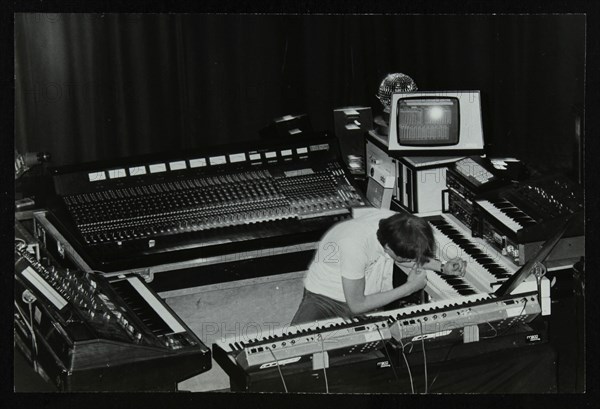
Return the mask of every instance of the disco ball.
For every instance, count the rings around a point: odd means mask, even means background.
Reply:
[[[393,73],[387,75],[382,81],[378,90],[377,97],[384,107],[384,111],[389,112],[391,104],[392,94],[396,92],[412,92],[418,89],[416,84],[412,78],[402,73]]]

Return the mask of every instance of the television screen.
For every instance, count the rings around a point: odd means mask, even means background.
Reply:
[[[440,146],[457,144],[459,139],[459,99],[451,97],[447,98],[431,97],[411,97],[399,99],[397,106],[397,136],[399,144],[411,146]]]
[[[388,142],[389,150],[402,151],[403,154],[449,155],[468,155],[482,152],[484,146],[479,91],[428,91],[426,92],[402,92],[393,94],[390,116]]]

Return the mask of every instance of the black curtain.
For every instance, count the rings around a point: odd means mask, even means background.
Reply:
[[[515,156],[539,167],[578,172],[579,143],[575,123],[583,115],[585,40],[585,17],[581,15],[405,15],[401,16],[317,15],[119,14],[16,14],[15,19],[15,115],[16,147],[21,151],[50,151],[56,164],[71,163],[258,139],[258,132],[274,118],[286,114],[307,113],[315,129],[332,129],[332,109],[352,105],[372,106],[376,115],[381,108],[375,94],[380,81],[389,72],[403,72],[414,78],[421,90],[481,90],[485,138],[489,154]]]

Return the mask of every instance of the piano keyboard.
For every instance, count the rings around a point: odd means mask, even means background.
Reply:
[[[542,311],[537,295],[518,295],[501,299],[497,299],[489,295],[473,295],[453,300],[442,301],[368,315],[372,317],[380,317],[388,320],[391,336],[401,342],[418,340],[430,337],[450,335],[453,330],[462,329],[467,326],[489,323],[494,323],[495,328],[500,328],[506,325],[513,325],[514,321],[531,321]]]
[[[528,227],[536,224],[536,221],[510,202],[505,200],[500,199],[493,202],[486,200],[478,200],[476,201],[482,208],[493,216],[514,233],[516,233],[525,227]]]
[[[427,275],[428,282],[425,291],[431,296],[433,300],[438,300],[453,299],[461,296],[465,296],[482,293],[477,289],[475,288],[468,282],[464,278],[447,276],[437,272],[428,270]]]
[[[440,259],[445,260],[457,256],[467,261],[467,271],[462,282],[457,280],[456,291],[461,295],[469,295],[472,291],[482,293],[490,293],[493,289],[493,285],[500,284],[510,277],[518,268],[501,260],[501,256],[486,245],[478,245],[474,238],[470,238],[470,233],[449,218],[443,217],[432,217],[428,219],[433,228]],[[442,279],[452,281],[455,277],[444,277]],[[471,287],[464,287],[463,282]],[[451,254],[446,254],[453,250]]]
[[[112,282],[111,286],[133,312],[154,335],[161,336],[172,333],[181,333],[186,332],[184,328],[164,306],[142,283],[139,278],[134,276],[126,279]]]
[[[375,348],[383,341],[391,338],[387,323],[377,318],[352,317],[354,318],[337,318],[296,325],[276,330],[272,335],[264,336],[253,335],[245,337],[247,341],[245,342],[235,336],[214,343],[227,353],[233,354],[238,364],[245,368],[279,362],[296,357],[335,350],[346,349],[350,353],[357,349],[361,352]]]
[[[456,256],[463,258],[467,263],[466,275],[461,281],[432,272],[428,272],[428,284],[426,291],[434,301],[443,299],[472,294],[486,294],[494,291],[499,287],[518,270],[517,266],[507,260],[497,251],[482,239],[470,237],[470,232],[461,225],[453,216],[446,214],[427,218],[433,229],[440,260],[447,260]],[[544,276],[541,280],[541,295],[542,315],[550,315],[550,282]],[[539,290],[535,277],[531,276],[514,290],[513,294],[532,292]]]
[[[461,330],[466,326],[488,323],[494,323],[500,328],[504,325],[512,325],[516,321],[530,321],[542,311],[536,294],[516,295],[498,299],[488,294],[473,294],[471,295],[387,311],[382,311],[348,319],[338,318],[313,322],[274,331],[272,335],[249,339],[245,342],[236,337],[230,337],[214,343],[213,348],[216,357],[224,353],[228,355],[240,366],[245,369],[252,367],[266,368],[275,365],[283,365],[297,361],[303,356],[335,350],[343,350],[345,354],[360,353],[380,347],[382,342],[390,339],[414,341],[427,337],[432,337],[449,335],[455,329]]]

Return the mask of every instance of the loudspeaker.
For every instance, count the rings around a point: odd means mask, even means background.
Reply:
[[[351,173],[355,175],[365,175],[366,170],[365,165],[365,137],[368,131],[373,130],[373,120],[371,108],[367,107],[347,107],[333,110],[334,120],[334,132],[340,143],[340,148],[343,160],[346,166]]]

